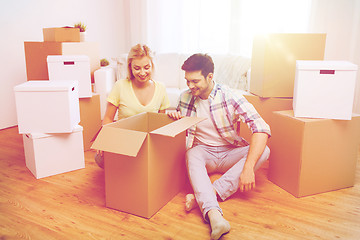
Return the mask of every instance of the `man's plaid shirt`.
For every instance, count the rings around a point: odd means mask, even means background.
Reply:
[[[247,146],[248,142],[237,134],[236,128],[241,121],[246,122],[253,133],[260,132],[266,133],[270,136],[271,134],[269,125],[263,120],[252,105],[247,101],[245,97],[240,94],[236,94],[229,88],[222,84],[215,83],[214,87],[209,97],[210,105],[210,111],[211,119],[220,135],[230,144],[237,146]],[[198,97],[192,96],[191,91],[188,89],[181,94],[177,109],[183,116],[197,116],[196,111],[198,101]],[[188,129],[187,148],[191,148],[194,140],[196,129],[196,125]]]

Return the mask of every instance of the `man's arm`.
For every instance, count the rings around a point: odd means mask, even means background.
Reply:
[[[174,111],[176,112],[171,112],[167,113],[168,116],[175,120],[178,120],[184,117],[181,115],[179,111]]]
[[[244,166],[243,170],[240,176],[239,187],[240,192],[248,191],[253,189],[254,187],[255,189],[255,177],[254,168],[258,160],[261,156],[266,146],[267,141],[268,137],[268,134],[260,132],[258,132],[253,134],[250,141],[250,145],[248,155],[246,160]]]

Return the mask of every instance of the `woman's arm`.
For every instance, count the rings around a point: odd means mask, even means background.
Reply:
[[[114,119],[117,109],[117,107],[112,104],[108,102],[107,101],[107,105],[105,114],[104,118],[102,122],[102,125],[109,124],[107,123],[111,123],[115,120]]]

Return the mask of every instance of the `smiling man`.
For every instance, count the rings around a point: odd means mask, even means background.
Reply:
[[[216,197],[224,201],[238,190],[242,192],[251,190],[255,188],[255,172],[269,156],[270,150],[266,145],[270,132],[269,126],[260,116],[251,104],[241,95],[237,95],[226,86],[218,84],[213,80],[214,64],[211,57],[205,54],[194,54],[187,59],[182,66],[189,89],[182,93],[177,108],[177,112],[169,113],[170,118],[178,119],[184,116],[195,116],[207,119],[188,130],[186,159],[188,174],[194,193],[186,195],[186,210],[189,211],[198,205],[205,220],[211,224],[211,239],[218,239],[224,234],[230,231],[230,224],[224,217]],[[253,133],[250,144],[237,134],[236,127],[240,120],[247,123]],[[211,183],[209,173],[222,173],[222,177]]]

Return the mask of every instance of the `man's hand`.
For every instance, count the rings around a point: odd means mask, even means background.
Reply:
[[[251,190],[255,188],[255,174],[253,170],[248,168],[244,168],[240,176],[239,184],[239,188],[240,192],[245,192]]]
[[[181,116],[180,112],[176,111],[177,112],[171,112],[167,113],[169,117],[175,120],[177,120],[183,118],[183,116]]]

